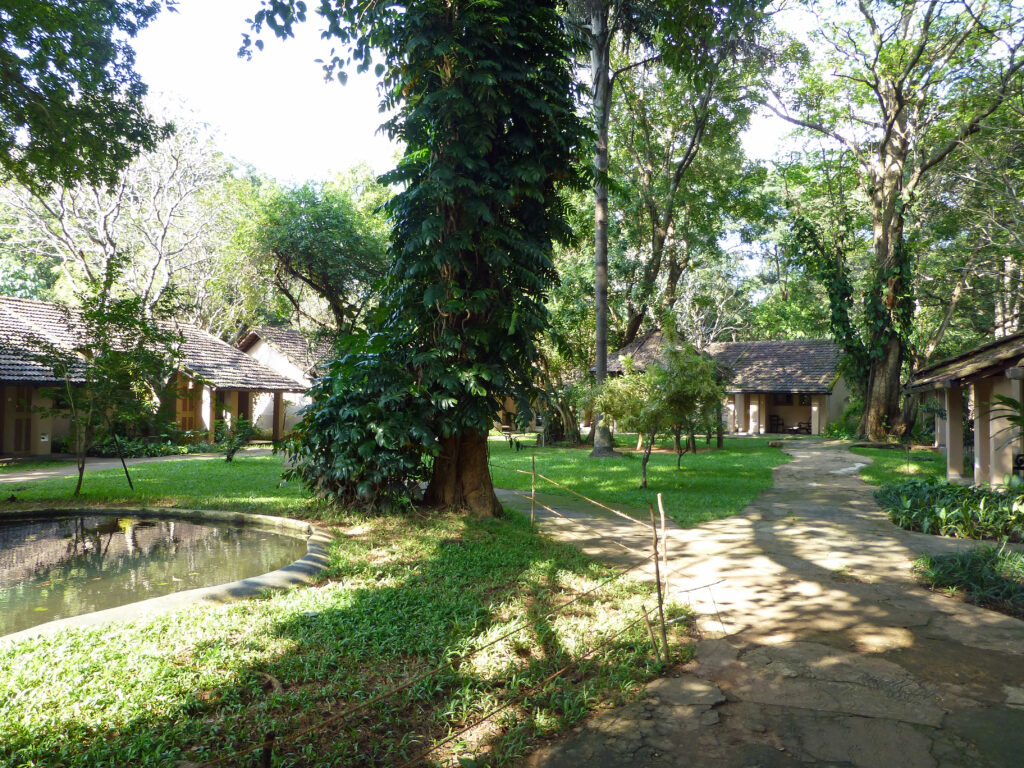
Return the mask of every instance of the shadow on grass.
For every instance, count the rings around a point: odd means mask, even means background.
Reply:
[[[259,744],[270,731],[277,735],[274,766],[396,765],[504,702],[516,699],[629,620],[647,589],[622,581],[552,617],[551,610],[612,573],[571,549],[536,536],[522,517],[513,514],[507,520],[478,522],[447,516],[422,521],[368,519],[335,545],[330,581],[320,585],[222,609],[189,611],[137,625],[81,631],[0,651],[0,745],[0,763],[12,765],[174,765],[178,759],[201,763]],[[609,653],[566,679],[553,680],[514,709],[520,720],[487,727],[473,736],[489,744],[497,763],[516,755],[530,737],[579,718],[602,691],[618,691],[650,676],[655,668],[638,627],[609,645]],[[331,718],[451,659],[456,663],[349,717]],[[469,651],[520,625],[518,633],[470,658]],[[257,765],[254,754],[227,760],[226,765]]]

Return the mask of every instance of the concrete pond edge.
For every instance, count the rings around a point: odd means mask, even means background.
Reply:
[[[277,570],[233,582],[177,592],[94,612],[52,621],[0,637],[0,647],[33,637],[53,635],[65,629],[167,614],[196,604],[225,604],[255,597],[268,590],[282,590],[314,583],[329,564],[328,546],[333,539],[329,534],[306,521],[289,518],[232,511],[143,507],[116,508],[76,506],[41,510],[0,510],[0,522],[29,518],[60,517],[79,514],[135,516],[226,523],[276,530],[282,534],[306,538],[307,554]]]

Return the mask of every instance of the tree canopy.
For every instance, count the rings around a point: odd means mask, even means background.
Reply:
[[[13,0],[0,11],[0,170],[23,184],[45,186],[56,184],[70,185],[81,182],[114,184],[119,173],[141,149],[151,149],[166,131],[147,112],[143,101],[147,89],[134,69],[134,53],[129,40],[153,20],[163,6],[173,9],[175,0],[85,0],[81,2],[61,2],[57,0]]]

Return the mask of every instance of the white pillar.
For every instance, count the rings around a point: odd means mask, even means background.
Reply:
[[[1000,415],[995,418],[990,418],[989,430],[990,444],[990,470],[987,478],[975,479],[980,482],[986,479],[993,485],[1003,484],[1013,472],[1013,454],[1021,452],[1021,440],[1019,431],[1012,427],[1005,416]],[[996,380],[993,391],[1021,401],[1021,380]],[[999,405],[997,413],[1005,412],[1005,408]]]
[[[820,395],[811,395],[811,431],[812,435],[820,435],[822,431],[822,417],[823,413],[822,398]]]
[[[992,391],[991,380],[986,379],[975,383],[972,387],[974,407],[974,482],[978,484],[990,481],[990,460],[995,447],[990,428],[990,402],[992,398]],[[999,441],[998,435],[995,440]]]
[[[735,401],[736,425],[736,431],[742,433],[747,432],[747,420],[748,416],[746,395],[742,393],[737,393],[734,395]]]
[[[963,414],[962,391],[960,387],[945,389],[945,403],[947,414],[946,426],[947,464],[947,478],[952,482],[961,482],[963,478],[963,435],[962,422]]]
[[[750,397],[749,408],[749,434],[760,434],[760,400],[759,396],[755,394]]]

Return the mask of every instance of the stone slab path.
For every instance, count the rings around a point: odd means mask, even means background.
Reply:
[[[803,440],[785,444],[794,461],[774,469],[774,484],[738,516],[688,529],[670,530],[669,553],[673,592],[692,603],[700,618],[696,659],[673,676],[652,682],[638,702],[593,717],[564,740],[539,748],[523,764],[532,768],[676,766],[690,768],[787,768],[807,765],[867,768],[1022,768],[1024,764],[1024,622],[932,593],[914,582],[910,564],[920,553],[954,551],[977,543],[914,534],[895,528],[873,502],[872,488],[859,479],[855,467],[868,460],[849,453],[842,444]],[[566,515],[564,519],[538,508],[541,524],[556,537],[574,543],[588,553],[629,566],[638,556],[613,543],[615,539],[640,550],[650,550],[650,530],[604,513],[595,517],[586,503],[542,495],[541,503]],[[529,501],[502,491],[502,502],[529,511]]]

